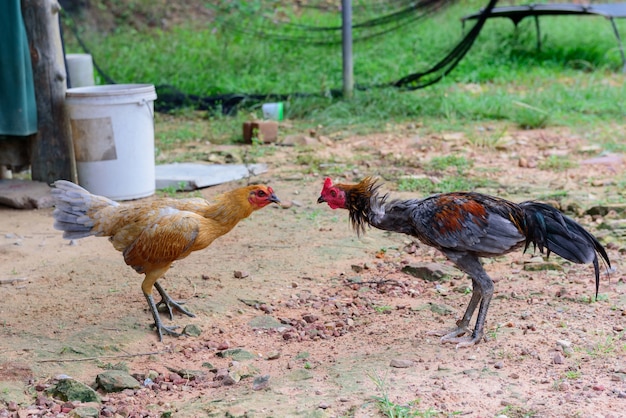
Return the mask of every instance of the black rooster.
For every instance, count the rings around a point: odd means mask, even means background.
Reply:
[[[545,248],[547,256],[552,252],[574,263],[594,263],[597,296],[599,285],[598,253],[610,269],[610,261],[604,248],[593,235],[576,222],[549,205],[529,200],[518,204],[503,199],[479,193],[461,192],[438,194],[421,199],[399,200],[388,201],[388,195],[379,196],[380,183],[369,176],[357,184],[332,184],[331,179],[326,178],[318,203],[326,202],[332,209],[348,209],[352,225],[358,234],[364,233],[367,224],[382,230],[402,233],[416,237],[425,244],[438,249],[462,271],[470,276],[473,286],[472,296],[463,318],[457,322],[457,327],[451,330],[431,333],[442,337],[441,342],[457,343],[457,347],[471,346],[480,342],[484,334],[484,325],[488,309],[494,290],[494,284],[483,268],[479,258],[499,256],[521,247],[526,251],[531,244],[543,253]],[[467,327],[479,303],[478,315],[473,332]]]

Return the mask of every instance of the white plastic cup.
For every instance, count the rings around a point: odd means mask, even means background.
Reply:
[[[281,121],[284,117],[284,106],[282,102],[278,102],[274,103],[266,103],[262,105],[262,110],[264,118],[267,119]]]

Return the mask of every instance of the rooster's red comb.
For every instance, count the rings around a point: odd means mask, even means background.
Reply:
[[[327,177],[324,182],[323,190],[326,190],[330,188],[333,184],[331,178]]]

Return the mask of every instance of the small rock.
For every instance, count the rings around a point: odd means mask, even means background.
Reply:
[[[269,385],[270,375],[263,375],[261,376],[257,376],[254,380],[252,385],[252,389],[256,391],[266,389]]]
[[[592,389],[596,391],[602,391],[606,390],[606,387],[600,384],[597,384],[592,386]]]
[[[303,319],[308,323],[312,323],[317,321],[319,318],[318,316],[311,314],[305,314],[304,316],[303,314]]]
[[[351,269],[356,273],[360,273],[364,270],[363,266],[359,265],[351,265]]]
[[[200,327],[192,324],[193,325],[189,325],[185,326],[182,332],[185,335],[196,337],[200,336],[200,335],[202,331]]]
[[[319,407],[321,409],[326,409],[330,408],[330,404],[329,404],[326,402],[320,402]]]
[[[518,166],[522,168],[527,168],[529,167],[529,163],[527,159],[524,157],[520,157],[518,160]]]
[[[233,272],[235,278],[240,279],[249,277],[249,273],[245,271],[241,271],[237,270]]]
[[[412,366],[413,366],[414,362],[412,360],[400,359],[392,359],[390,363],[390,367],[399,368],[408,368]]]
[[[259,369],[252,365],[245,363],[240,363],[236,361],[233,361],[229,370],[232,375],[238,376],[238,380],[259,375],[260,372]]]
[[[215,372],[217,371],[217,369],[212,363],[208,362],[203,362],[201,365],[201,366],[206,368],[210,370],[208,371]]]
[[[557,352],[558,353],[554,353],[553,358],[553,363],[556,364],[563,364],[564,362],[564,358],[562,354]]]
[[[168,370],[175,373],[175,377],[181,376],[179,377],[185,380],[196,380],[200,379],[205,376],[205,372],[200,370],[184,369],[176,369],[171,367],[167,367]]]
[[[501,361],[499,361],[494,364],[494,368],[498,369],[502,369],[504,367],[504,363]]]
[[[564,340],[557,340],[556,344],[564,349],[568,349],[571,348],[572,344],[570,341]]]

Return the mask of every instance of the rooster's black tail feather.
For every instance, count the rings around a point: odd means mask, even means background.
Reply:
[[[593,235],[572,219],[564,215],[552,206],[537,202],[525,202],[520,204],[525,213],[526,227],[526,249],[532,244],[537,247],[543,253],[545,247],[548,256],[551,251],[572,262],[580,264],[592,263],[595,269],[596,291],[597,297],[599,286],[599,264],[597,254],[599,254],[610,269],[610,261],[604,247]]]

